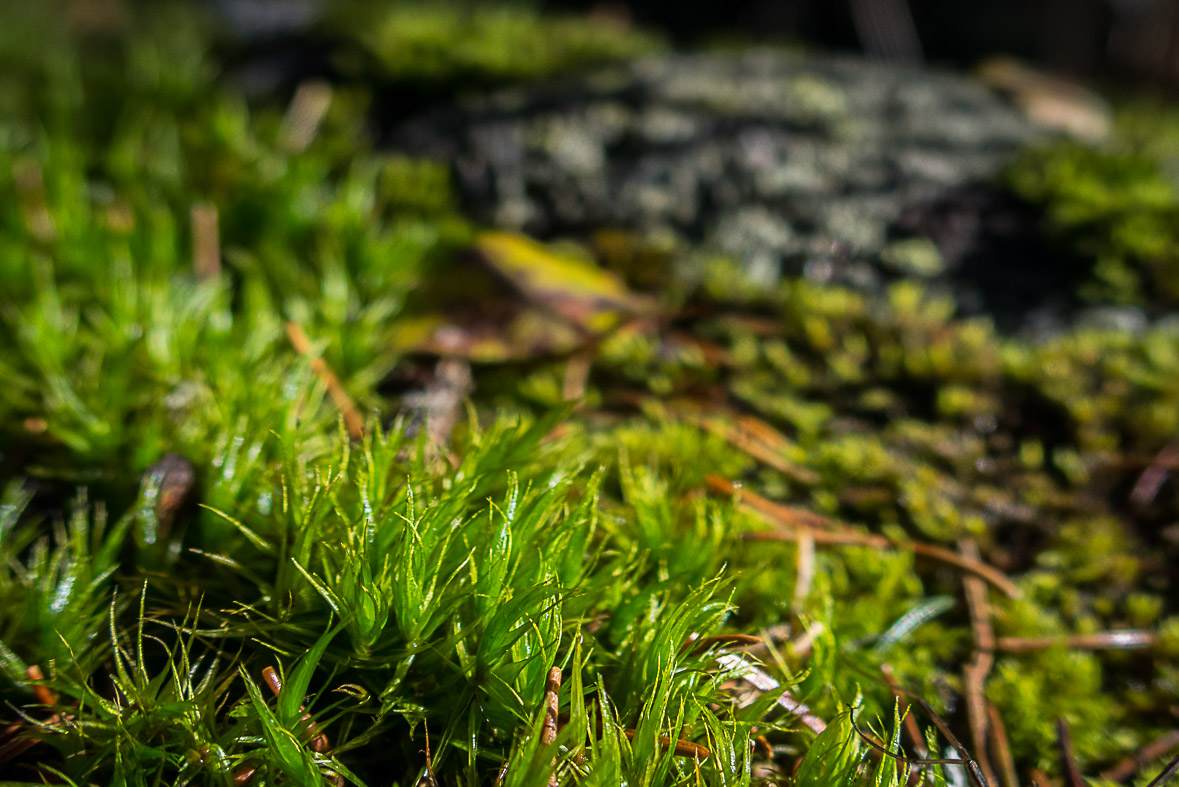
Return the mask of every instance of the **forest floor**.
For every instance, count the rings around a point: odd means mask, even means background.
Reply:
[[[979,77],[782,49],[670,52],[658,36],[599,18],[543,17],[516,9],[351,3],[311,25],[250,40],[189,6],[111,2],[8,5],[0,18],[0,376],[0,768],[12,784],[821,785],[1146,783],[1173,772],[1179,737],[1179,327],[1179,109],[1157,101],[1072,94],[1068,134],[1036,122],[1040,84],[1008,62]]]

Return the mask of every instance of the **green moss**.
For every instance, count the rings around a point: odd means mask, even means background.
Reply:
[[[533,79],[658,50],[663,44],[656,35],[604,19],[594,20],[582,17],[543,15],[525,5],[465,3],[430,3],[415,2],[394,4],[354,4],[337,24],[349,36],[358,35],[370,54],[379,62],[383,79],[414,85],[431,84],[467,85]]]
[[[32,783],[58,770],[75,783],[225,784],[254,767],[257,783],[318,783],[331,770],[356,783],[417,782],[428,724],[434,773],[446,784],[506,783],[547,784],[555,767],[564,783],[751,784],[753,764],[814,784],[899,783],[896,771],[872,765],[849,723],[888,719],[895,703],[880,666],[951,716],[974,645],[959,570],[896,548],[744,540],[771,525],[734,499],[706,491],[721,478],[800,511],[827,513],[849,531],[954,548],[966,537],[1019,581],[1021,600],[990,594],[999,637],[1061,636],[1130,627],[1156,627],[1160,643],[1151,655],[1051,650],[1001,655],[986,689],[1007,726],[1019,769],[1057,770],[1054,722],[1067,719],[1085,773],[1095,773],[1157,735],[1154,710],[1172,700],[1179,671],[1172,543],[1165,534],[1179,503],[1171,483],[1131,507],[1125,496],[1179,427],[1179,334],[1164,322],[1138,333],[1078,328],[1035,344],[999,335],[986,319],[958,320],[952,300],[906,280],[879,297],[795,280],[768,291],[740,279],[738,265],[660,246],[656,281],[637,275],[645,252],[606,237],[613,265],[641,286],[659,287],[658,304],[594,344],[573,329],[575,356],[542,351],[474,367],[475,393],[444,446],[434,446],[395,387],[431,390],[433,366],[397,343],[415,302],[444,327],[457,318],[440,299],[474,237],[441,164],[375,153],[364,134],[370,86],[340,78],[316,133],[297,151],[285,130],[288,105],[263,95],[247,103],[219,74],[204,25],[170,11],[154,20],[132,16],[101,45],[34,15],[4,26],[0,129],[0,572],[0,696],[28,717],[45,720],[26,668],[39,665],[75,723],[37,731],[45,741],[8,765]],[[395,81],[478,84],[535,76],[648,47],[642,34],[611,38],[594,25],[505,10],[399,7],[344,38],[366,40]],[[1016,183],[1075,241],[1110,263],[1111,291],[1145,298],[1166,270],[1166,153],[1141,132],[1136,157],[1064,146]],[[693,636],[784,629],[766,672],[831,724],[817,739],[766,690],[743,707],[729,690],[732,664],[684,646]],[[192,462],[196,506],[161,515],[158,471],[143,472],[170,451]],[[542,742],[545,680],[553,665],[566,671],[558,706],[570,720],[553,745]],[[304,743],[301,703],[325,729],[332,752],[315,754]],[[666,751],[661,737],[694,741],[715,753],[699,764]],[[220,267],[193,257],[207,237],[210,208],[217,211]],[[341,429],[341,389],[366,421],[360,440]],[[288,686],[276,699],[259,690],[262,667],[278,665]],[[577,410],[563,402],[570,376],[587,388]],[[42,51],[22,44],[31,26],[48,32]],[[750,741],[762,733],[778,750],[772,761]],[[540,287],[513,296],[550,308]],[[288,323],[300,326],[311,346],[292,345]],[[877,732],[892,745],[897,723]]]
[[[1056,720],[1062,719],[1068,724],[1072,741],[1084,768],[1089,769],[1093,762],[1114,757],[1116,753],[1134,745],[1131,737],[1119,732],[1121,721],[1118,704],[1105,689],[1099,659],[1094,655],[1055,649],[1029,658],[1000,660],[988,685],[988,698],[1007,711],[1004,718],[1013,753],[1019,760],[1034,763],[1038,768],[1051,770],[1058,767],[1053,749],[1057,738]]]
[[[1154,303],[1170,306],[1179,298],[1179,260],[1175,252],[1179,238],[1179,181],[1165,141],[1179,133],[1179,115],[1147,106],[1130,107],[1119,115],[1114,142],[1100,148],[1078,144],[1057,143],[1026,152],[1009,172],[1009,182],[1015,193],[1044,210],[1047,230],[1068,251],[1092,260],[1092,269],[1080,293],[1090,300],[1139,305]]]

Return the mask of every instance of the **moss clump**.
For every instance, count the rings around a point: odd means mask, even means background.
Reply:
[[[572,16],[539,15],[534,9],[515,4],[441,3],[412,2],[395,4],[353,3],[332,25],[349,37],[356,37],[379,66],[380,76],[385,80],[415,86],[477,86],[545,77],[609,61],[657,51],[664,46],[659,36],[604,17],[596,19]]]
[[[1009,182],[1015,193],[1044,210],[1047,231],[1068,250],[1092,261],[1092,275],[1080,294],[1089,300],[1158,308],[1173,307],[1179,299],[1179,178],[1167,153],[1165,139],[1174,136],[1179,120],[1174,114],[1143,107],[1126,111],[1120,122],[1121,133],[1115,144],[1100,148],[1079,144],[1056,144],[1029,151],[1010,169]]]

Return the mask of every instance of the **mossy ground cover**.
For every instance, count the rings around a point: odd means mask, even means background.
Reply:
[[[959,319],[949,298],[902,280],[880,297],[798,281],[747,289],[735,263],[675,253],[609,232],[589,246],[546,247],[472,226],[454,206],[444,167],[379,151],[367,142],[371,92],[343,62],[337,83],[247,99],[218,64],[216,31],[183,6],[87,17],[77,3],[6,15],[0,30],[0,481],[0,688],[6,703],[0,770],[15,783],[118,784],[901,784],[913,768],[932,783],[1060,781],[1074,763],[1088,777],[1147,782],[1173,754],[1179,661],[1176,435],[1179,431],[1179,332],[1166,319],[1138,332],[1081,326],[1034,343],[998,334],[986,318]],[[1046,206],[1050,228],[1098,261],[1089,298],[1168,308],[1177,197],[1165,147],[1135,143],[1132,129],[1102,150],[1059,146],[1032,153],[1010,177],[1017,193]],[[387,80],[503,82],[637,51],[652,40],[509,12],[434,11],[410,23],[342,16],[330,34],[377,51]],[[450,48],[448,36],[495,29],[502,50]],[[516,60],[545,35],[580,42]]]

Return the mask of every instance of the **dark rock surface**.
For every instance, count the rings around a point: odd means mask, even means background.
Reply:
[[[991,198],[974,196],[1038,130],[1013,107],[971,77],[932,70],[895,67],[856,58],[773,51],[650,57],[548,87],[510,90],[430,113],[390,132],[393,147],[448,160],[468,209],[487,223],[544,237],[584,234],[600,228],[629,229],[648,237],[671,236],[701,249],[738,258],[748,284],[772,285],[781,276],[805,276],[870,288],[904,274],[953,283],[970,311],[994,306],[985,291],[994,280],[1005,290],[1005,275],[988,268],[1009,256],[1023,264],[1038,252],[1011,253],[1003,238],[1027,239],[1017,205],[994,209]],[[932,237],[942,252],[911,266],[889,246],[907,235]],[[980,259],[973,238],[993,247],[997,236],[1000,254]],[[945,222],[947,199],[955,222],[966,225],[961,233]],[[1031,296],[1038,298],[1044,284],[1037,281]],[[980,283],[963,281],[982,271]]]

